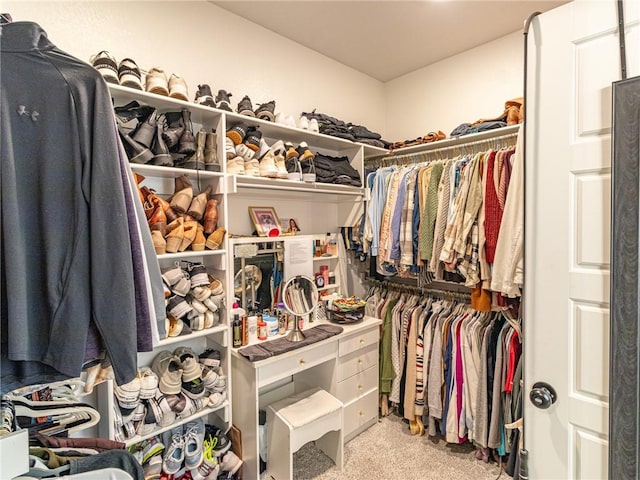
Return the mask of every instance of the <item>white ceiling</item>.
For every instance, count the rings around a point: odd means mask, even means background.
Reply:
[[[523,0],[483,1],[479,0],[365,1],[303,1],[278,1],[264,0],[242,1],[209,1],[214,4],[381,81],[385,82],[510,33],[522,30],[525,19],[533,12],[549,10],[568,1],[554,0],[531,1]]]

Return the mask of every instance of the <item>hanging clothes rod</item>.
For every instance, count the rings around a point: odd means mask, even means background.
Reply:
[[[382,281],[374,279],[368,279],[368,282],[371,287],[379,287],[383,289],[407,293],[414,293],[420,295],[428,295],[435,296],[446,299],[456,299],[470,302],[471,294],[465,292],[446,290],[436,288],[424,287],[419,287],[411,285],[396,283],[389,281]]]
[[[429,157],[450,150],[458,151],[458,155],[478,153],[480,147],[485,148],[502,144],[507,140],[511,140],[516,138],[519,130],[519,125],[507,128],[513,131],[499,135],[491,131],[470,135],[477,140],[469,141],[464,137],[460,137],[452,139],[448,139],[426,144],[421,144],[410,147],[403,148],[402,150],[414,149],[419,151],[394,155],[391,151],[387,156],[365,159],[365,166],[372,167],[388,166],[402,164],[410,164],[428,161]],[[481,134],[483,138],[477,139]]]

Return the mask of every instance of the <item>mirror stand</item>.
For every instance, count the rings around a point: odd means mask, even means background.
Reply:
[[[310,278],[300,275],[298,275],[289,279],[284,286],[282,292],[282,296],[283,302],[286,308],[294,317],[294,329],[285,337],[292,342],[298,342],[304,340],[305,336],[300,327],[299,323],[299,319],[305,315],[310,315],[316,308],[318,301],[318,291],[315,283]]]
[[[298,342],[303,340],[306,338],[305,334],[301,331],[299,325],[299,321],[300,317],[294,315],[294,327],[292,331],[286,336],[287,340],[294,342]]]

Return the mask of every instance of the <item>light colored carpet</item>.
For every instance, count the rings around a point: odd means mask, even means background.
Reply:
[[[496,463],[487,464],[475,458],[475,449],[471,444],[457,445],[449,445],[440,438],[432,439],[427,436],[419,437],[410,435],[408,425],[395,415],[389,415],[347,444],[344,451],[344,472],[340,472],[329,458],[312,443],[306,445],[294,455],[294,479],[299,480],[388,480],[440,480],[444,479],[467,480],[495,480],[501,471]],[[500,478],[505,480],[511,478],[503,473]]]

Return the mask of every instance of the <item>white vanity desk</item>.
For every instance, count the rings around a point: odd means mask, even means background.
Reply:
[[[372,317],[365,317],[362,322],[351,325],[341,325],[344,329],[342,333],[292,351],[260,361],[250,362],[234,349],[232,353],[232,402],[233,422],[242,432],[243,479],[248,480],[259,479],[258,410],[274,401],[315,386],[321,387],[341,400],[345,406],[343,431],[345,443],[375,423],[378,417],[378,353],[380,320]]]

